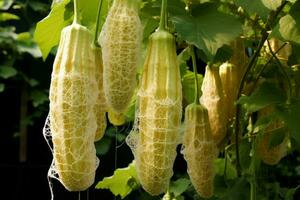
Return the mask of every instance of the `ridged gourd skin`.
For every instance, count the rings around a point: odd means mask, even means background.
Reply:
[[[222,85],[221,79],[219,73],[219,68],[214,66],[207,66],[206,69],[201,89],[202,91],[202,95],[200,99],[201,104],[208,109],[209,120],[212,132],[213,138],[216,144],[220,144],[226,135],[227,117],[227,107],[225,103],[224,95]]]
[[[248,58],[245,51],[244,39],[240,37],[238,38],[237,38],[232,42],[230,46],[232,47],[233,53],[229,61],[232,64],[237,67],[239,77],[241,78],[243,75],[245,71],[245,69],[249,59]]]
[[[136,130],[133,130],[127,139],[127,143],[131,148],[135,157],[138,177],[141,184],[148,193],[152,195],[158,195],[165,192],[168,189],[170,180],[173,174],[173,165],[176,155],[176,148],[179,143],[179,131],[182,113],[182,90],[179,67],[177,61],[175,40],[171,33],[162,30],[158,30],[150,36],[149,41],[147,54],[144,66],[141,84],[138,94],[138,110],[136,116]]]
[[[257,150],[259,158],[266,164],[269,165],[274,165],[278,164],[283,157],[287,154],[287,149],[288,135],[287,133],[285,137],[281,143],[277,145],[270,148],[269,149],[269,145],[272,134],[276,134],[275,130],[285,127],[283,121],[277,119],[273,121],[272,121],[264,131],[262,138],[258,141]],[[267,116],[265,115],[270,115],[273,111],[271,107],[267,107],[262,110],[258,113],[258,117]]]
[[[193,185],[197,192],[201,197],[208,198],[212,197],[214,192],[214,160],[217,156],[217,148],[212,136],[211,130],[209,122],[208,113],[207,109],[201,105],[191,104],[186,107],[185,112],[185,129],[183,139],[183,147],[182,152],[187,163],[187,167],[189,176]]]
[[[131,100],[136,84],[136,71],[139,60],[142,32],[142,28],[138,13],[138,1],[134,0],[114,0],[113,4],[109,11],[108,15],[104,24],[99,38],[99,42],[102,48],[104,71],[103,73],[104,77],[104,92],[107,103],[110,109],[117,113],[121,113],[125,111]]]
[[[95,74],[98,87],[98,96],[95,104],[94,107],[95,117],[96,115],[97,129],[95,135],[95,141],[97,141],[101,140],[105,133],[105,131],[107,126],[107,122],[106,115],[107,109],[106,100],[104,96],[103,83],[103,68],[102,55],[102,51],[100,47],[94,46],[93,48],[95,56],[95,60],[96,70]]]
[[[60,182],[64,185],[67,190],[72,191],[84,191],[94,183],[95,171],[97,167],[97,160],[95,146],[94,147],[95,134],[97,127],[95,115],[93,111],[95,102],[98,95],[98,89],[95,74],[95,62],[94,53],[91,47],[92,41],[92,35],[86,28],[73,22],[72,25],[65,27],[62,31],[59,47],[55,59],[51,78],[50,95],[50,127],[52,136],[53,148],[53,153],[55,168],[58,174]]]
[[[224,95],[224,101],[227,108],[227,118],[228,120],[232,120],[235,116],[236,107],[235,103],[237,96],[238,91],[240,82],[239,70],[238,67],[228,62],[224,62],[220,67],[219,71]]]

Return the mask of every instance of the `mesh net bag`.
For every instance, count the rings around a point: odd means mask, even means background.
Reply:
[[[59,46],[55,60],[51,79],[50,94],[50,109],[49,116],[45,123],[44,134],[46,139],[51,140],[54,149],[52,149],[54,160],[49,170],[49,176],[58,179],[65,187],[68,191],[80,191],[85,190],[94,183],[95,171],[98,165],[98,161],[94,144],[96,128],[97,130],[96,117],[94,111],[94,107],[98,94],[98,89],[95,74],[95,55],[91,47],[92,41],[92,37],[89,31],[83,27],[75,23],[63,29]]]
[[[185,114],[185,128],[183,141],[182,152],[187,163],[188,173],[190,177],[192,183],[198,194],[202,197],[208,198],[213,195],[214,185],[214,160],[217,156],[217,148],[213,140],[210,126],[209,122],[207,109],[201,105],[191,104],[186,107]]]
[[[219,73],[219,68],[212,66],[207,66],[206,69],[201,89],[202,91],[202,95],[200,101],[203,106],[207,108],[211,128],[214,141],[218,144],[223,140],[226,135],[227,116],[227,112],[225,103],[221,80]]]
[[[130,101],[135,88],[136,80],[136,68],[139,61],[142,29],[141,23],[138,14],[138,1],[134,0],[115,0],[109,11],[108,15],[104,24],[99,38],[99,42],[102,48],[104,69],[104,91],[108,106],[116,113],[121,113],[125,111]]]
[[[181,102],[182,100],[180,74],[177,62],[175,42],[173,37],[170,33],[163,31],[158,31],[151,35],[140,88],[138,96],[135,126],[127,138],[127,143],[131,148],[135,157],[138,177],[144,189],[151,195],[157,195],[165,192],[168,188],[170,179],[173,174],[173,165],[176,155],[176,148],[179,142],[179,129],[181,118]]]

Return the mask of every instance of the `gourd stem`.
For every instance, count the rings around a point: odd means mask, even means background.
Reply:
[[[78,8],[78,0],[73,0],[74,8],[74,18],[73,22],[74,24],[78,24],[80,20],[79,19],[79,15],[78,11],[79,13]]]
[[[97,42],[99,30],[100,16],[102,15],[100,15],[102,7],[102,5],[103,1],[101,0],[99,0],[97,13],[96,22],[96,26],[94,38],[94,45],[98,47],[99,47],[98,40]]]
[[[191,56],[192,58],[192,62],[195,78],[195,94],[194,103],[198,105],[200,104],[199,101],[199,89],[198,78],[197,67],[196,63],[195,50],[193,45],[189,45],[190,49]]]
[[[162,0],[161,14],[160,19],[159,30],[166,30],[167,13],[167,0]]]

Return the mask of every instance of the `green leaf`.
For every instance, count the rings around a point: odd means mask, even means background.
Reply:
[[[14,2],[14,0],[0,0],[0,10],[8,10]]]
[[[171,193],[176,197],[179,196],[187,190],[191,183],[189,179],[185,178],[180,178],[175,181],[172,181],[170,182],[169,191]]]
[[[5,89],[5,84],[1,83],[0,84],[0,93],[4,91]]]
[[[299,146],[300,144],[300,125],[299,121],[300,115],[300,102],[298,99],[298,101],[292,104],[287,108],[281,109],[277,111],[277,113],[285,122],[286,126],[290,129],[291,133],[291,137],[295,139]]]
[[[188,48],[186,48],[177,56],[177,60],[180,68],[180,74],[182,78],[183,78],[183,77],[187,72],[189,68],[188,64],[187,66],[187,62],[191,57],[190,52],[190,48],[186,47]]]
[[[0,66],[0,77],[6,79],[10,78],[16,75],[17,74],[17,70],[15,68],[6,66]]]
[[[71,16],[66,16],[66,7],[70,1],[71,0],[63,0],[59,3],[56,3],[52,8],[51,13],[50,11],[49,15],[39,22],[37,24],[34,36],[35,41],[37,42],[41,50],[43,59],[45,60],[53,47],[57,45],[59,42],[61,32],[63,28],[69,24],[71,20]]]
[[[268,148],[270,149],[276,146],[281,144],[284,140],[286,137],[287,129],[285,128],[278,128],[280,129],[276,129],[271,132],[270,137],[269,144]]]
[[[296,187],[291,189],[287,189],[289,190],[287,191],[285,196],[284,199],[285,200],[293,200],[294,198],[294,194],[295,196],[296,191],[300,189],[300,185],[299,185]]]
[[[99,155],[105,155],[109,150],[112,142],[111,138],[105,137],[102,138],[102,139],[95,143],[96,153]]]
[[[48,102],[48,93],[44,92],[46,91],[37,90],[33,90],[30,94],[30,98],[32,101],[32,103],[34,107],[39,107],[37,106],[44,104],[42,103]]]
[[[274,29],[272,35],[280,39],[281,39],[297,43],[300,43],[300,11],[299,13],[300,7],[300,1],[299,1],[295,3],[290,11],[290,13],[282,17],[277,25]]]
[[[182,79],[183,97],[187,102],[189,104],[193,102],[194,102],[195,96],[195,77],[194,72],[187,70],[186,74],[184,75]],[[201,74],[197,74],[198,80],[199,96],[201,96],[201,88],[203,77]]]
[[[270,11],[266,5],[262,2],[264,1],[270,4],[270,2],[268,2],[273,0],[234,0],[235,4],[242,7],[247,12],[251,15],[256,14],[257,14],[264,19],[267,19],[268,15]],[[274,0],[276,1],[278,0]]]
[[[222,176],[224,175],[225,167],[225,159],[223,158],[219,158],[214,161],[214,165],[216,170],[216,174],[220,176]],[[235,179],[237,177],[237,173],[235,168],[229,160],[227,160],[226,173],[225,171],[226,175],[226,178],[229,179]]]
[[[201,4],[194,9],[192,13],[197,13],[196,15],[192,16],[186,14],[184,15],[176,15],[170,18],[175,25],[175,28],[180,37],[185,40],[189,43],[194,45],[203,51],[207,57],[209,61],[213,61],[213,59],[216,54],[218,49],[224,45],[229,43],[241,33],[241,23],[234,17],[230,15],[219,12],[216,5],[207,3],[209,4]]]
[[[239,99],[237,103],[242,104],[249,114],[250,113],[255,112],[269,105],[273,105],[280,104],[285,102],[285,97],[284,92],[277,87],[274,83],[264,82],[253,92],[251,96],[244,96]]]
[[[271,10],[275,10],[279,7],[280,7],[283,1],[281,0],[261,0],[264,5],[269,9]]]
[[[0,13],[0,21],[4,21],[15,20],[19,20],[20,19],[19,16],[6,12],[2,12],[4,13]]]
[[[134,190],[137,189],[139,185],[137,176],[135,168],[135,163],[134,161],[128,166],[129,167],[116,169],[112,177],[105,177],[102,181],[98,182],[95,188],[98,189],[109,189],[115,196],[120,195],[122,199],[124,198]]]

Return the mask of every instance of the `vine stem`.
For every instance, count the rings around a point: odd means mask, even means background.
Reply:
[[[253,66],[255,66],[258,57],[260,53],[260,51],[270,34],[269,30],[271,30],[277,18],[277,17],[284,7],[288,2],[285,0],[277,10],[272,12],[271,13],[266,24],[265,28],[262,32],[262,37],[256,50],[254,54],[251,58],[247,65],[246,70],[244,73],[241,81],[236,99],[236,101],[240,98],[247,78]],[[237,105],[235,116],[236,120],[235,125],[235,134],[236,154],[236,167],[239,178],[241,175],[241,168],[239,154],[239,140],[240,124],[241,106],[242,105],[238,104]]]
[[[159,30],[166,30],[167,12],[167,0],[162,0],[161,15],[160,17]]]
[[[194,103],[198,105],[200,104],[199,101],[200,96],[199,93],[198,75],[197,70],[196,58],[195,53],[195,49],[193,45],[189,45],[190,49],[190,51],[192,59],[193,71],[194,71],[195,79],[194,84],[195,82],[195,92]]]
[[[74,24],[78,24],[80,20],[79,20],[78,5],[78,0],[73,0],[74,6],[74,18],[73,22]]]
[[[94,45],[98,47],[99,47],[98,40],[97,42],[99,31],[99,27],[101,12],[103,1],[101,0],[99,0],[97,13],[96,22],[95,34],[94,39]]]
[[[268,39],[267,41],[268,47],[270,51],[270,52],[275,59],[279,67],[286,78],[287,80],[289,89],[287,93],[287,102],[285,103],[290,104],[291,100],[292,92],[292,84],[291,82],[288,74],[282,65],[280,61],[272,49],[270,43]]]

